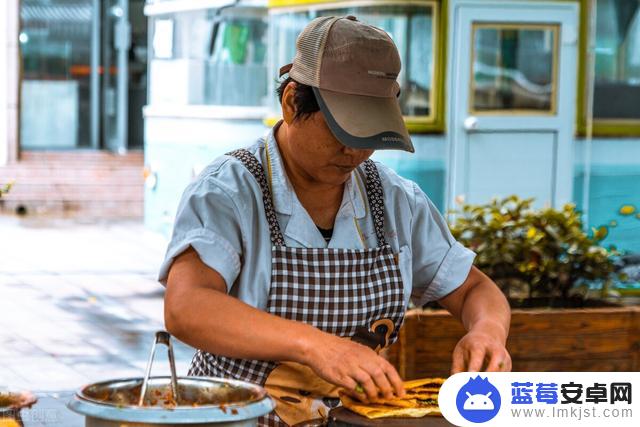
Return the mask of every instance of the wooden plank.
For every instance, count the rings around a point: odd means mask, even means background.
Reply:
[[[572,335],[577,331],[585,331],[592,334],[597,332],[608,333],[618,331],[628,331],[632,326],[637,324],[638,311],[633,307],[607,309],[607,312],[594,312],[588,309],[573,312],[553,311],[528,313],[514,310],[511,326],[511,335],[525,333],[555,335],[566,335],[569,331]],[[442,337],[454,335],[461,335],[465,332],[461,324],[449,314],[441,311],[435,311],[427,315],[420,315],[413,313],[408,314],[405,324],[416,329],[419,336]]]
[[[516,356],[525,355],[544,355],[564,357],[567,358],[585,356],[594,356],[598,354],[607,354],[615,352],[630,352],[634,350],[630,347],[630,332],[620,332],[616,331],[606,334],[605,333],[593,334],[585,333],[581,334],[577,332],[573,335],[525,335],[520,337],[516,335],[509,338],[508,345],[509,350]]]
[[[639,370],[640,358],[640,307],[624,307],[620,308],[565,310],[514,310],[510,335],[507,346],[512,356],[514,369],[530,371],[612,371]],[[428,375],[443,375],[449,372],[453,349],[465,332],[461,325],[445,311],[413,311],[408,314],[397,346],[394,350],[392,361],[404,378],[417,378]]]
[[[629,358],[624,356],[617,358],[595,359],[557,360],[556,359],[542,360],[514,360],[513,371],[520,372],[587,372],[591,371],[596,372],[622,372],[633,371],[632,363]],[[435,376],[447,377],[450,375],[451,363],[450,359],[446,361],[427,361],[408,370],[402,377],[406,380]]]
[[[518,359],[514,362],[513,371],[536,372],[586,372],[590,371],[601,372],[619,372],[632,371],[632,362],[627,355],[619,355],[619,357],[576,359],[567,360],[563,359],[554,359],[544,360],[540,359],[534,360],[528,360]]]
[[[629,346],[631,350],[631,357],[632,363],[630,371],[640,371],[640,307],[635,307],[638,309],[634,313],[633,319],[631,325],[629,339]]]
[[[508,349],[513,358],[530,355],[534,357],[542,356],[570,358],[577,357],[596,357],[600,355],[618,352],[633,352],[634,348],[630,343],[633,338],[629,332],[608,334],[588,335],[542,336],[510,337],[507,344]],[[420,337],[413,346],[414,360],[425,357],[438,358],[448,358],[461,336],[452,336],[445,338],[431,339],[427,337]]]

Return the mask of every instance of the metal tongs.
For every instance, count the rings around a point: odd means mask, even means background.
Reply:
[[[149,379],[157,344],[163,344],[167,346],[168,350],[168,355],[171,373],[171,388],[176,404],[179,400],[174,354],[171,342],[171,335],[165,331],[157,331],[155,335],[155,339],[147,365],[144,379],[142,385],[138,406],[143,406],[144,399],[147,391]]]

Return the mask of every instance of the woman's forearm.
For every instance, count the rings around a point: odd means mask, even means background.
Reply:
[[[306,324],[289,320],[264,312],[222,292],[207,287],[196,287],[185,291],[169,305],[165,305],[165,322],[169,332],[191,346],[214,354],[236,358],[266,360],[286,360],[304,363],[308,343],[313,337],[322,332]]]
[[[303,323],[284,319],[255,308],[226,293],[227,288],[224,278],[216,271],[205,265],[194,250],[190,248],[176,258],[169,271],[164,301],[165,326],[170,333],[191,346],[215,354],[229,357],[268,360],[288,360],[302,363],[315,342],[322,339],[325,334],[319,330]]]
[[[511,315],[509,305],[503,293],[491,279],[473,265],[465,282],[456,290],[439,301],[443,306],[462,322],[468,332],[478,328],[483,329],[499,339],[504,345],[508,335]]]
[[[485,279],[480,281],[469,289],[464,299],[463,306],[461,312],[461,320],[468,332],[476,328],[481,328],[490,332],[504,343],[506,342],[509,331],[511,314],[509,305],[504,295],[500,290],[486,275]]]

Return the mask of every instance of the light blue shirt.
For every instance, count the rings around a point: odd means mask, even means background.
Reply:
[[[271,279],[271,241],[260,189],[250,172],[236,159],[229,156],[221,156],[208,165],[185,190],[179,204],[171,240],[157,279],[165,286],[172,261],[191,245],[204,263],[221,274],[227,285],[228,293],[257,308],[266,309]],[[399,264],[404,285],[405,303],[411,301],[417,306],[442,298],[460,286],[468,276],[475,254],[454,239],[439,211],[414,182],[403,178],[380,163],[376,163],[383,186],[385,215],[385,235],[394,252],[399,254]],[[278,220],[288,247],[364,249],[377,246],[377,239],[365,192],[365,175],[362,167],[357,168],[346,183],[342,202],[336,217],[331,241],[327,243],[309,215],[299,201],[286,175],[273,129],[248,149],[255,155],[264,167],[271,189]]]

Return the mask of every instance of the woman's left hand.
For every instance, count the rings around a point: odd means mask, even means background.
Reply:
[[[461,338],[454,349],[451,373],[453,374],[464,371],[477,372],[481,370],[488,371],[510,371],[512,367],[511,358],[498,331],[493,331],[493,326],[485,324],[478,324]]]

